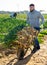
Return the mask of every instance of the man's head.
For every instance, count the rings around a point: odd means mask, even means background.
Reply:
[[[35,5],[33,4],[31,4],[29,5],[30,9],[30,13],[31,12],[35,9]]]

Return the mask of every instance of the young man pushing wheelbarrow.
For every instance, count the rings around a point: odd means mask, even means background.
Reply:
[[[18,46],[17,51],[17,56],[19,60],[22,60],[24,57],[26,53],[32,44],[33,43],[34,43],[34,47],[31,53],[35,53],[36,51],[40,49],[39,40],[38,42],[37,36],[40,31],[40,23],[39,19],[43,20],[42,21],[42,25],[44,23],[44,19],[40,12],[35,10],[35,5],[34,4],[30,4],[29,8],[30,6],[30,11],[27,16],[27,24],[31,25],[28,27],[28,26],[23,28],[22,30],[17,33],[17,37],[18,37],[17,41],[14,41],[13,44],[17,44],[18,45],[17,48]]]
[[[27,22],[30,26],[39,31],[40,31],[40,23],[44,24],[42,23],[44,23],[44,18],[40,12],[36,10],[35,9],[35,5],[34,4],[30,4],[29,7],[30,8],[30,12],[28,12],[27,17]],[[34,43],[34,49],[33,47],[32,53],[35,53],[38,49],[39,51],[40,47],[38,39],[36,38],[34,41],[35,45]],[[40,22],[40,18],[42,21],[43,22]]]

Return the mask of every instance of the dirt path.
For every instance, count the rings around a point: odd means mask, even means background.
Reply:
[[[45,36],[44,41],[45,39],[44,44],[39,45],[41,46],[41,49],[35,53],[33,54],[32,55],[30,50],[29,50],[26,55],[26,57],[22,60],[18,61],[16,55],[17,54],[10,54],[9,56],[5,56],[2,58],[0,58],[0,65],[47,65],[47,36]]]

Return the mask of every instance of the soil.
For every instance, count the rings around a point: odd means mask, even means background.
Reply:
[[[47,65],[47,36],[45,36],[43,40],[44,40],[44,44],[40,44],[40,51],[39,49],[36,53],[32,54],[30,48],[28,51],[25,56],[23,60],[19,60],[18,62],[18,59],[16,55],[16,50],[12,49],[0,49],[0,65]]]

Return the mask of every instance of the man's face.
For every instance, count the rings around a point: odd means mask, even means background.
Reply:
[[[30,11],[32,11],[36,8],[34,6],[30,6]]]

